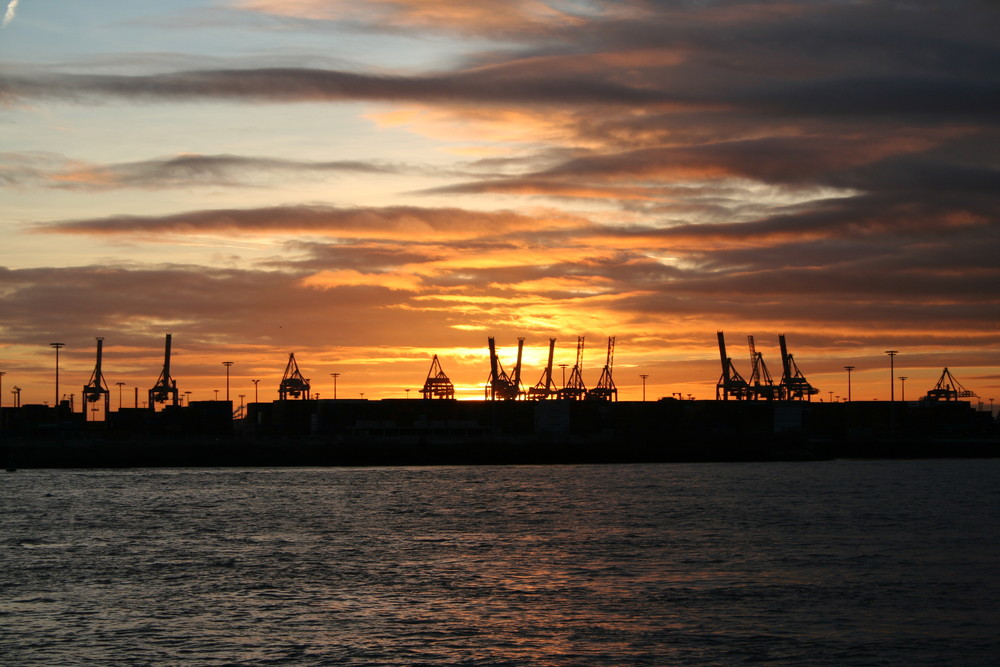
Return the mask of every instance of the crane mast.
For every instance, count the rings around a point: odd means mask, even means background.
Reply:
[[[279,385],[279,396],[280,400],[286,400],[290,397],[305,400],[310,399],[310,387],[309,380],[303,376],[299,369],[293,353],[290,353],[288,362],[281,381]]]
[[[149,408],[153,410],[156,403],[165,403],[169,400],[173,406],[177,407],[179,400],[179,393],[176,385],[176,381],[170,376],[170,360],[171,354],[172,334],[166,334],[165,345],[164,364],[160,375],[157,381],[148,393],[149,399]]]
[[[755,349],[754,336],[747,335],[751,362],[751,376],[748,383],[750,388],[750,397],[754,399],[776,400],[782,398],[782,391],[780,386],[776,386],[764,362],[762,354]]]
[[[608,340],[606,363],[595,387],[587,391],[586,398],[592,400],[617,401],[617,390],[613,378],[613,365],[615,342],[615,337],[611,336]]]
[[[788,352],[784,333],[779,335],[779,343],[781,352],[783,373],[780,384],[784,398],[788,400],[811,400],[811,396],[818,394],[819,390],[811,385],[797,366],[792,355]]]
[[[582,376],[584,337],[579,336],[575,363],[565,386],[559,390],[559,398],[565,400],[583,400],[586,396],[586,388]]]
[[[739,401],[750,397],[750,387],[738,372],[733,364],[732,359],[727,356],[724,335],[724,331],[718,331],[717,335],[721,358],[722,374],[716,386],[716,400],[726,400],[731,396]]]
[[[441,399],[454,399],[455,392],[453,384],[443,370],[438,357],[435,353],[432,363],[422,390],[423,398],[428,399],[436,398]]]
[[[97,403],[103,396],[104,404],[104,414],[107,415],[109,410],[109,397],[110,393],[102,371],[102,363],[103,337],[97,337],[96,360],[95,368],[89,381],[83,388],[84,406],[87,403]]]
[[[528,399],[542,400],[558,394],[558,389],[552,378],[552,371],[556,338],[550,338],[549,345],[548,361],[545,369],[540,379],[537,384],[528,390]]]

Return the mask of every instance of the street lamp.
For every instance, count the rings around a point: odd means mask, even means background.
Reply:
[[[214,399],[216,402],[218,399],[218,394],[219,390],[218,389],[214,389],[215,398]]]
[[[847,401],[851,403],[851,373],[856,367],[852,365],[848,365],[843,367],[847,371],[848,375],[848,386]]]
[[[642,379],[642,401],[645,402],[646,400],[646,379],[650,376],[647,374],[640,374],[640,378]]]
[[[221,363],[226,367],[226,401],[230,401],[230,395],[229,391],[230,387],[230,367],[235,363],[231,361],[225,361]]]
[[[261,381],[258,379],[255,379],[251,380],[254,385],[255,389],[255,403],[259,403],[258,394],[258,383]]]
[[[337,398],[337,379],[341,374],[338,372],[334,373],[330,373],[330,375],[333,379],[334,387],[334,400],[338,399]]]
[[[407,400],[409,397],[409,393],[411,390],[412,389],[408,388],[406,390],[405,388],[406,395]]]
[[[568,365],[569,364],[559,364],[559,366],[562,370],[562,387],[565,388],[566,386],[566,382],[565,371]]]
[[[6,372],[0,371],[0,407],[2,407],[2,379],[6,374]]]
[[[901,376],[898,378],[901,382],[901,402],[905,402],[905,381],[909,378],[906,376]]]
[[[190,391],[185,391],[184,394],[186,398],[186,404],[189,408],[190,406],[190,396],[192,392]]]
[[[890,401],[894,403],[894,386],[895,382],[894,369],[894,358],[899,352],[895,350],[889,350],[885,352],[890,358]]]
[[[66,343],[56,342],[49,345],[56,349],[55,369],[55,392],[56,396],[55,405],[58,409],[59,403],[59,351]]]
[[[115,383],[119,389],[119,403],[118,410],[121,411],[122,407],[122,387],[127,383],[120,381]]]
[[[14,386],[11,392],[14,396],[15,405],[13,406],[16,408],[21,408],[20,398],[21,388],[17,386]]]

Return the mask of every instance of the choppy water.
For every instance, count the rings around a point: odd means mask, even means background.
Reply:
[[[337,469],[20,471],[0,477],[0,663],[13,665],[136,664],[288,664],[653,665],[779,663],[822,665],[1000,665],[1000,460],[590,466]]]

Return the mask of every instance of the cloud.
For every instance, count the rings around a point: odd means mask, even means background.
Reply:
[[[189,154],[116,164],[97,164],[50,155],[2,154],[6,166],[0,168],[0,185],[40,185],[46,187],[75,190],[110,190],[124,188],[157,189],[186,188],[202,186],[223,187],[242,187],[270,182],[273,178],[292,178],[325,177],[338,174],[396,174],[405,168],[374,161],[303,161],[263,157],[231,155],[203,155]]]
[[[6,28],[13,20],[16,16],[16,11],[20,0],[10,0],[6,9],[0,28]]]

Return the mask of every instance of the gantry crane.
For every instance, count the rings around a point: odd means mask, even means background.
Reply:
[[[722,366],[722,373],[716,387],[716,400],[727,400],[731,396],[738,400],[744,400],[750,397],[750,388],[748,384],[737,371],[731,359],[727,356],[724,336],[724,332],[720,330],[717,334]]]
[[[279,385],[279,400],[286,400],[290,397],[305,400],[310,399],[310,387],[309,380],[302,375],[295,360],[294,353],[290,353],[288,362],[281,381]]]
[[[792,355],[788,353],[784,334],[779,334],[779,341],[781,353],[783,374],[780,382],[784,399],[789,400],[804,400],[811,401],[811,396],[818,394],[819,390],[811,385],[797,366]]]
[[[179,394],[175,380],[170,377],[170,363],[172,335],[168,333],[165,340],[165,350],[164,365],[160,375],[155,385],[148,391],[149,399],[149,409],[155,409],[155,403],[166,403],[169,399],[172,405],[176,407],[179,401]]]
[[[109,411],[109,397],[110,393],[102,371],[102,363],[103,337],[97,337],[96,365],[88,384],[83,387],[84,404],[89,403],[97,403],[103,396],[104,408],[105,417]]]
[[[435,354],[426,380],[422,390],[423,398],[428,399],[436,398],[443,399],[454,399],[455,392],[453,384],[443,370],[441,366],[437,355]]]
[[[552,371],[556,338],[550,338],[549,345],[548,361],[545,369],[538,383],[528,390],[527,398],[534,400],[542,400],[558,395],[558,389],[552,378]]]
[[[608,340],[608,344],[606,362],[598,381],[594,388],[586,391],[586,398],[590,400],[617,401],[617,389],[613,380],[613,365],[615,342],[615,337],[611,336]]]
[[[956,380],[947,367],[945,367],[937,383],[933,389],[929,390],[923,400],[926,401],[956,401],[961,398],[974,398],[978,396],[975,392],[966,389]]]
[[[751,362],[751,375],[748,383],[750,390],[751,399],[779,400],[782,398],[782,387],[775,384],[764,362],[762,354],[755,349],[754,336],[747,335]]]
[[[584,345],[584,337],[579,336],[577,346],[576,361],[565,385],[558,393],[559,398],[563,400],[581,400],[585,399],[587,391],[582,376],[583,357]]]
[[[487,400],[515,400],[523,393],[520,382],[521,365],[524,337],[518,338],[518,349],[516,365],[512,374],[508,375],[503,369],[496,352],[494,337],[488,337],[491,371],[486,386],[485,392]]]

